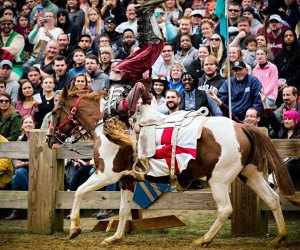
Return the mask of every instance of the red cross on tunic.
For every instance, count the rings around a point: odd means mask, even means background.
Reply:
[[[172,148],[172,143],[171,145],[172,137],[172,136],[174,128],[165,128],[163,131],[161,138],[161,145],[165,145],[161,148],[156,150],[156,152],[153,158],[156,159],[165,159],[169,169],[171,168]],[[186,153],[184,154],[189,154],[193,156],[195,159],[196,155],[196,149],[191,148],[187,148],[176,145],[175,153],[176,155]],[[175,169],[176,173],[179,173],[178,163],[175,157]]]

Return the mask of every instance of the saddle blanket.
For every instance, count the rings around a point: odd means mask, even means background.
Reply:
[[[185,126],[181,126],[178,132],[176,143],[175,154],[175,169],[177,174],[181,173],[182,171],[186,169],[188,164],[190,160],[196,158],[197,148],[197,139],[201,138],[202,129],[207,117],[200,116],[194,118],[192,122]],[[172,135],[174,131],[175,127],[169,127],[165,128],[157,128],[155,134],[156,148],[155,155],[149,159],[149,163],[151,167],[149,172],[146,174],[148,175],[156,177],[169,175],[170,173],[172,154]]]

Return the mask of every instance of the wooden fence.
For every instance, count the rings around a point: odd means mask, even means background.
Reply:
[[[64,160],[68,158],[91,158],[91,156],[85,156],[72,152],[65,148],[54,150],[49,149],[45,141],[46,138],[45,131],[39,130],[33,130],[30,136],[30,142],[16,142],[0,143],[0,157],[26,159],[30,159],[29,178],[29,191],[0,191],[0,208],[5,208],[28,209],[28,232],[50,234],[56,231],[63,231],[63,209],[71,209],[74,197],[74,192],[64,192],[63,186],[64,174]],[[268,223],[266,214],[268,210],[265,204],[258,199],[255,194],[239,181],[236,181],[232,186],[231,194],[234,211],[232,217],[232,233],[235,235],[255,235],[267,232]],[[168,193],[164,194],[152,205],[147,209],[168,210],[215,210],[216,208],[211,192],[206,190],[192,191]],[[81,209],[93,209],[106,208],[118,209],[120,204],[120,192],[111,192],[100,191],[90,193],[83,201],[81,205]],[[282,157],[300,157],[300,140],[272,140],[279,153]],[[87,155],[92,152],[92,143],[80,143],[73,145],[82,154]],[[282,206],[283,210],[300,210],[299,208],[282,199]],[[138,205],[134,204],[132,208],[139,209]]]

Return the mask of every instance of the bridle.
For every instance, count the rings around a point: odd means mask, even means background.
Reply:
[[[83,97],[81,96],[77,98],[75,102],[74,107],[72,107],[70,112],[67,110],[63,101],[61,104],[63,111],[68,115],[67,118],[60,122],[58,125],[50,124],[50,133],[49,137],[53,137],[62,144],[65,145],[65,141],[69,136],[70,138],[69,142],[73,144],[80,140],[83,136],[85,134],[89,133],[95,129],[102,124],[103,124],[103,121],[101,121],[95,125],[87,131],[86,132],[83,126],[80,122],[77,115],[78,107],[80,102]],[[74,127],[72,130],[70,135],[67,135],[62,132],[61,129],[68,124],[70,124]],[[84,133],[80,132],[84,131]],[[79,134],[79,136],[75,135]]]
[[[83,130],[83,126],[81,124],[78,120],[78,117],[75,117],[76,113],[77,113],[79,104],[83,96],[79,96],[75,102],[74,108],[73,106],[71,110],[69,113],[65,106],[63,102],[61,104],[62,108],[67,115],[68,115],[67,118],[60,122],[58,125],[50,124],[50,128],[51,134],[47,136],[50,136],[55,137],[56,140],[63,144],[65,142],[59,138],[63,138],[64,141],[67,137],[68,136],[61,131],[61,130],[65,125],[70,124],[74,126],[75,126],[72,131],[70,137],[74,137],[75,138],[74,136],[79,133],[81,134],[80,131]],[[75,140],[77,141],[71,142],[73,143],[77,142],[80,138]]]

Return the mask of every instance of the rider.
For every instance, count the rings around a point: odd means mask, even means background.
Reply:
[[[149,92],[152,82],[151,78],[142,79],[144,72],[150,69],[160,54],[164,46],[164,42],[154,15],[153,15],[155,8],[166,0],[154,0],[140,5],[136,5],[136,11],[138,19],[138,37],[140,49],[139,49],[131,54],[123,61],[118,64],[111,70],[110,77],[110,87],[105,109],[106,116],[110,117],[111,115],[130,116],[134,114],[139,99],[142,98],[144,103],[150,103],[153,96]]]

